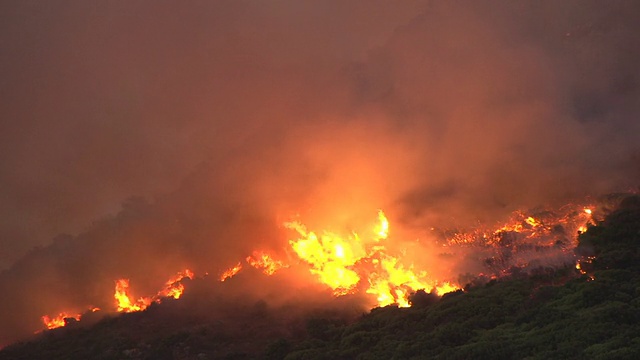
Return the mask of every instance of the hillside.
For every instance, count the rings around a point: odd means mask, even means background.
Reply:
[[[315,294],[310,293],[306,303],[303,295],[301,302],[272,306],[254,297],[225,297],[223,293],[202,295],[197,280],[187,285],[190,291],[182,299],[154,304],[147,311],[100,319],[86,320],[37,335],[31,340],[9,346],[0,351],[0,359],[354,359],[417,359],[430,358],[453,359],[636,359],[640,353],[640,211],[640,197],[632,196],[623,201],[618,209],[580,236],[576,253],[584,258],[580,265],[581,269],[541,267],[529,273],[515,272],[498,280],[471,283],[465,289],[439,297],[419,291],[411,297],[412,308],[383,307],[363,315],[349,306],[349,299],[344,299],[329,308],[314,305]]]

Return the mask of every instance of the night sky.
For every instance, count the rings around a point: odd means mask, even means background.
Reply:
[[[0,290],[20,289],[8,303],[25,304],[1,316],[0,338],[5,340],[25,317],[50,311],[43,303],[70,304],[97,298],[100,292],[81,295],[72,287],[91,283],[90,275],[112,279],[117,275],[135,276],[134,272],[160,273],[159,264],[200,266],[248,251],[257,243],[277,247],[279,236],[274,223],[297,213],[313,222],[346,227],[383,209],[407,232],[432,226],[458,226],[492,221],[518,209],[565,203],[612,192],[637,190],[640,167],[640,2],[627,1],[295,1],[15,1],[0,2],[0,270]],[[55,261],[32,266],[27,255],[35,246],[50,251]],[[66,283],[65,298],[31,288]],[[150,212],[138,221],[134,214]]]

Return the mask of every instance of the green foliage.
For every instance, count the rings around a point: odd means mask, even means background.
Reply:
[[[269,344],[266,349],[264,353],[264,358],[268,360],[281,360],[285,358],[289,352],[291,346],[288,340],[281,338]]]

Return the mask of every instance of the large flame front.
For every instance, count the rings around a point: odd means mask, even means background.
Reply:
[[[296,237],[288,242],[292,254],[317,278],[318,282],[330,288],[337,297],[355,292],[370,294],[378,306],[393,304],[400,306],[409,306],[409,296],[418,290],[423,290],[441,295],[459,289],[459,284],[434,277],[424,269],[417,269],[396,246],[389,246],[390,224],[383,211],[378,211],[378,221],[365,231],[342,234],[326,230],[318,232],[308,230],[300,221],[284,223],[285,228],[295,231]],[[541,217],[528,216],[521,212],[515,212],[507,224],[490,228],[479,228],[469,232],[444,232],[444,242],[438,244],[448,249],[473,247],[490,253],[493,248],[495,256],[485,261],[488,267],[496,266],[496,270],[492,276],[499,276],[509,267],[527,266],[527,258],[514,256],[519,250],[553,248],[572,254],[571,249],[575,244],[575,234],[584,232],[588,224],[593,222],[591,208],[566,205],[565,210],[556,214],[548,212]],[[160,302],[164,298],[179,299],[185,289],[181,281],[185,278],[193,279],[194,273],[187,269],[178,273],[166,281],[164,287],[153,296],[135,298],[130,294],[129,279],[115,280],[114,309],[119,312],[132,312],[144,310],[154,302]],[[221,273],[218,280],[225,281],[233,277],[247,265],[257,269],[268,276],[290,267],[290,263],[276,258],[266,251],[256,250],[232,267]],[[42,320],[47,330],[64,326],[72,319],[80,320],[81,315],[63,311],[56,316],[43,316]],[[565,234],[570,243],[565,245],[563,241],[558,239],[558,234]],[[589,258],[578,261],[576,268],[584,273],[579,262],[594,260]],[[90,311],[100,310],[89,306]]]
[[[388,250],[384,243],[389,233],[389,222],[383,211],[378,211],[378,222],[373,228],[371,232],[363,237],[354,232],[345,237],[329,231],[324,231],[319,237],[314,231],[308,231],[304,225],[298,222],[288,222],[285,226],[296,231],[300,237],[290,241],[291,247],[300,258],[310,265],[310,271],[317,276],[320,281],[330,287],[336,296],[354,292],[363,285],[366,292],[375,296],[380,307],[395,303],[401,306],[409,306],[408,298],[410,294],[418,290],[435,291],[440,294],[458,289],[455,285],[445,282],[440,284],[429,276],[426,271],[415,271],[412,264],[404,264],[399,257]]]

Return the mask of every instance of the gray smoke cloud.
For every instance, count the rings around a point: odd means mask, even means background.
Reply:
[[[7,304],[1,311],[0,344],[38,329],[40,315],[86,305],[109,306],[115,278],[129,277],[142,294],[159,288],[167,277],[183,267],[213,273],[231,265],[258,247],[282,254],[287,236],[279,224],[296,213],[313,228],[351,229],[383,208],[397,227],[408,234],[432,226],[458,226],[493,221],[517,209],[558,204],[587,196],[636,187],[640,168],[639,5],[629,2],[455,2],[311,1],[218,1],[183,4],[175,2],[64,2],[48,3],[24,1],[1,4],[0,100],[0,264],[6,269],[0,276],[0,285]]]

